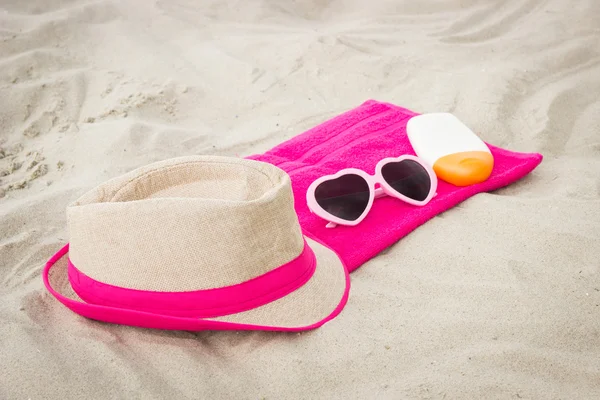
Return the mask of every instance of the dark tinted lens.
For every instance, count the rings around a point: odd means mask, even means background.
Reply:
[[[431,189],[431,181],[429,175],[423,166],[414,160],[401,160],[403,161],[389,163],[383,166],[382,171],[382,175],[386,182],[395,190],[399,193],[414,200],[421,201],[425,200],[429,194]]]
[[[359,218],[365,210],[368,204],[370,193],[368,183],[361,176],[353,174],[348,174],[340,177],[334,180],[326,181],[317,186],[315,193],[315,199],[320,206],[329,213],[339,218],[349,221],[353,221]]]

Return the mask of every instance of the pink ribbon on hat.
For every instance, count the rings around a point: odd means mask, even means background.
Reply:
[[[294,291],[306,283],[314,274],[316,266],[316,259],[313,251],[305,242],[304,247],[299,256],[287,263],[253,279],[237,284],[219,288],[182,292],[163,292],[139,290],[119,287],[97,281],[86,275],[68,261],[68,277],[74,291],[86,302],[98,305],[127,308],[139,311],[160,313],[166,315],[182,317],[207,318],[221,316],[250,310],[278,299]]]

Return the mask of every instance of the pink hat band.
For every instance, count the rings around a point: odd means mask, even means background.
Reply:
[[[249,310],[263,305],[287,295],[305,284],[314,274],[316,266],[316,258],[311,248],[306,243],[299,257],[281,266],[262,275],[239,284],[214,289],[180,292],[164,292],[136,290],[114,286],[97,281],[87,276],[76,268],[69,259],[68,264],[68,276],[70,284],[79,297],[88,303],[106,306],[127,308],[140,311],[151,312],[157,312],[165,315],[202,318],[215,317]]]

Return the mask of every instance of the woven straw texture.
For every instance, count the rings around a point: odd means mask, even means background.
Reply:
[[[318,243],[306,238],[308,244],[313,249],[317,259],[317,267],[314,274],[306,284],[284,297],[260,307],[247,311],[216,318],[206,319],[220,321],[254,325],[267,327],[298,328],[310,326],[325,319],[335,310],[342,300],[346,287],[346,277],[343,266],[335,253]],[[49,274],[49,283],[64,296],[82,302],[70,285],[67,275],[67,260],[71,254],[67,253],[54,265]]]
[[[302,234],[294,208],[292,192],[288,175],[278,168],[266,163],[229,157],[196,156],[177,158],[149,165],[107,182],[85,194],[66,209],[70,236],[70,259],[77,268],[90,277],[101,282],[131,289],[174,292],[200,290],[233,285],[261,275],[290,261],[300,255],[304,244]]]

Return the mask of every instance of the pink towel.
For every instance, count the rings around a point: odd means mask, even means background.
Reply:
[[[273,164],[286,171],[291,178],[295,201],[295,207],[301,225],[307,235],[315,237],[336,251],[344,261],[349,271],[352,271],[436,215],[447,210],[477,193],[494,190],[509,185],[532,171],[542,160],[542,155],[535,153],[518,153],[489,145],[495,160],[492,176],[482,183],[460,188],[439,180],[438,194],[430,203],[422,207],[412,206],[396,199],[387,197],[376,199],[369,214],[359,225],[352,227],[339,226],[332,229],[325,228],[326,222],[309,211],[306,201],[306,191],[311,182],[323,175],[332,174],[344,168],[353,167],[373,174],[376,163],[385,157],[396,157],[403,154],[414,154],[406,133],[406,124],[409,118],[419,114],[391,104],[369,100],[358,107],[323,123],[277,146],[263,154],[247,157]]]

